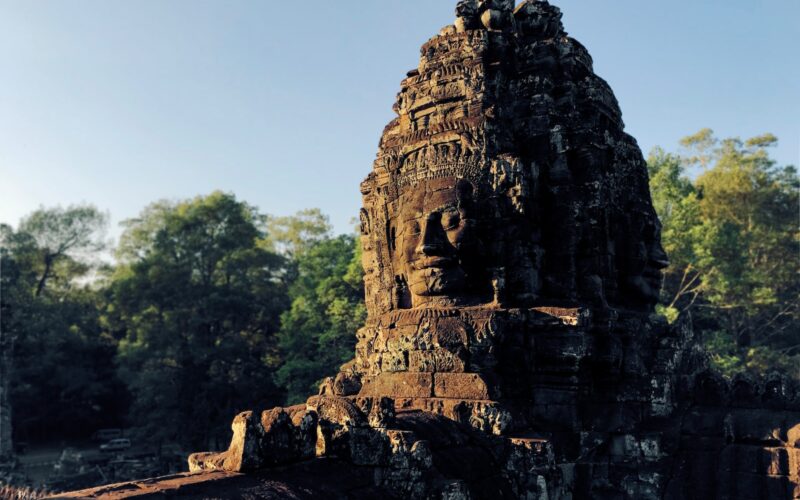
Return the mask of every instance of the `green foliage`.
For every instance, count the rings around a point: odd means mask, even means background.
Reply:
[[[335,238],[328,236],[315,242],[296,256],[297,277],[288,292],[292,301],[290,309],[281,316],[281,327],[279,335],[280,354],[283,362],[277,372],[276,381],[287,388],[289,404],[302,402],[311,394],[315,394],[320,380],[326,376],[334,375],[340,365],[352,357],[356,330],[362,326],[367,313],[363,301],[363,273],[361,265],[360,248],[354,237],[343,235]]]
[[[315,244],[330,237],[332,228],[328,218],[318,208],[302,210],[293,216],[277,217],[267,217],[268,237],[264,240],[267,248],[293,258],[300,255],[309,249]]]
[[[651,190],[654,206],[663,225],[662,235],[663,243],[673,265],[671,270],[678,268],[682,270],[692,265],[696,258],[694,251],[694,240],[700,221],[700,217],[697,192],[691,181],[684,176],[684,163],[681,158],[657,148],[651,153],[648,163]]]
[[[680,140],[680,145],[685,148],[693,151],[694,155],[685,159],[692,163],[698,163],[705,169],[713,159],[713,148],[717,145],[718,141],[713,132],[710,128],[704,128],[696,133]]]
[[[776,371],[780,372],[800,380],[800,358],[796,355],[788,355],[778,349],[765,345],[751,347],[743,349],[738,347],[726,331],[711,331],[706,333],[706,347],[711,355],[712,361],[723,374],[730,376],[740,372],[766,373]]]
[[[231,418],[240,411],[274,406],[287,398],[299,402],[317,389],[313,386],[351,356],[356,332],[365,318],[360,257],[353,236],[332,237],[329,221],[319,210],[307,210],[291,217],[268,218],[229,194],[215,193],[179,203],[157,202],[145,208],[137,219],[128,220],[116,252],[117,267],[97,265],[106,217],[90,206],[39,211],[24,219],[18,231],[0,224],[1,284],[3,371],[13,373],[14,421],[20,438],[39,440],[86,436],[99,427],[131,426],[139,431],[139,439],[154,442],[176,441],[194,449],[225,444]],[[13,369],[7,369],[13,348]]]
[[[38,297],[47,286],[49,280],[61,278],[59,285],[68,286],[72,283],[72,278],[85,274],[88,270],[86,265],[105,245],[102,237],[109,218],[91,205],[79,205],[66,208],[42,209],[36,211],[21,221],[16,240],[19,249],[23,247],[34,252],[31,263],[39,275],[34,294]]]
[[[115,348],[114,342],[103,334],[98,322],[97,309],[101,296],[97,288],[87,284],[87,278],[97,267],[93,262],[96,252],[103,248],[102,238],[106,217],[90,205],[62,209],[38,210],[22,221],[17,232],[8,226],[0,227],[1,307],[3,351],[11,381],[11,399],[16,433],[26,439],[41,439],[79,434],[87,429],[110,423],[107,415],[117,412],[119,384],[114,374],[112,359]]]
[[[691,153],[683,158],[655,149],[649,161],[654,204],[664,226],[663,241],[672,262],[665,275],[662,312],[674,320],[678,313],[691,311],[700,327],[707,331],[708,347],[719,367],[729,373],[745,370],[760,372],[772,368],[788,368],[800,364],[800,280],[800,236],[797,225],[799,181],[793,167],[778,168],[767,150],[778,141],[772,134],[766,134],[743,141],[737,138],[718,140],[708,128],[680,142]],[[686,176],[688,169],[700,166],[700,175],[693,181]]]
[[[111,297],[104,319],[108,327],[121,335],[118,360],[121,375],[133,394],[132,420],[147,438],[154,441],[175,440],[198,447],[207,446],[212,438],[223,438],[232,416],[243,410],[273,405],[282,399],[281,391],[271,383],[272,372],[265,362],[272,351],[280,313],[286,306],[284,286],[277,278],[283,267],[283,259],[259,245],[264,236],[263,218],[251,207],[226,194],[216,193],[177,204],[157,203],[147,208],[138,219],[129,222],[119,250],[120,266],[115,272],[111,285]]]

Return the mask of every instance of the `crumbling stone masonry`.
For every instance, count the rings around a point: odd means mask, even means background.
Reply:
[[[800,393],[786,379],[726,381],[709,370],[687,320],[671,326],[653,313],[667,260],[660,243],[660,225],[651,202],[645,161],[635,140],[624,132],[620,109],[609,85],[594,73],[588,51],[562,29],[560,10],[544,1],[462,0],[457,5],[455,21],[422,46],[419,67],[408,72],[394,106],[397,116],[385,129],[372,171],[362,184],[361,237],[369,318],[357,335],[356,357],[302,406],[240,414],[233,422],[234,436],[228,452],[192,454],[190,468],[214,478],[234,472],[284,487],[283,492],[356,498],[602,498],[625,499],[698,498],[800,498]],[[308,469],[338,468],[338,477],[309,484],[289,479]],[[244,479],[224,476],[232,496]],[[262,499],[274,494],[268,489],[246,491]]]

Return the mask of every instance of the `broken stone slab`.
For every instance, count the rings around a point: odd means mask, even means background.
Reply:
[[[314,457],[317,438],[317,414],[312,411],[304,411],[295,406],[288,412],[283,407],[264,411],[259,419],[250,411],[239,414],[234,420],[232,425],[233,435],[228,450],[220,453],[206,452],[192,454],[189,458],[190,473],[213,470],[222,470],[234,472],[247,472],[308,459]]]

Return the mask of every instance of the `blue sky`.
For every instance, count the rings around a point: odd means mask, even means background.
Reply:
[[[358,184],[370,170],[382,128],[392,117],[391,106],[404,73],[417,65],[419,45],[451,21],[456,0],[248,0],[0,0],[0,222],[12,223],[39,206],[90,202],[111,213],[113,224],[137,215],[145,205],[162,198],[180,199],[223,189],[271,214],[283,215],[316,206],[328,213],[338,232],[348,231],[360,205]],[[679,139],[706,126],[722,136],[753,136],[770,130],[782,140],[774,155],[783,164],[800,164],[800,0],[559,0],[567,31],[587,46],[594,58],[596,72],[610,83],[620,102],[628,132],[637,137],[645,153],[656,144],[675,150]]]

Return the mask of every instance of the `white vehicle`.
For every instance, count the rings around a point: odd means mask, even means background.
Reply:
[[[109,452],[126,450],[131,447],[131,443],[129,439],[125,438],[120,438],[116,439],[113,439],[107,443],[100,445],[100,452]]]

